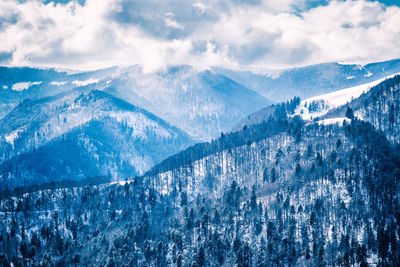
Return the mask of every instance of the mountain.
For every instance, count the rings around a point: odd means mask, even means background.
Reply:
[[[170,187],[165,191],[155,179],[138,179],[128,182],[80,187],[42,190],[9,198],[3,196],[1,203],[3,244],[0,248],[3,262],[24,263],[33,262],[45,264],[102,264],[107,265],[129,263],[135,265],[176,265],[190,263],[231,266],[236,264],[261,265],[284,263],[288,265],[336,265],[392,263],[398,261],[397,241],[392,236],[398,229],[395,201],[390,199],[398,189],[394,184],[396,176],[391,175],[396,169],[383,165],[382,153],[389,152],[391,163],[398,164],[399,160],[388,142],[365,123],[355,121],[347,127],[314,125],[300,127],[303,136],[298,141],[293,134],[285,131],[258,141],[224,150],[165,173],[160,173],[152,178],[163,178],[160,183]],[[369,150],[369,146],[378,144],[380,149]],[[26,216],[12,217],[10,211]],[[51,216],[41,216],[45,211]],[[98,257],[93,257],[93,251],[97,252]],[[397,248],[391,250],[385,244]],[[373,168],[377,174],[370,173]]]
[[[400,109],[399,105],[400,101],[400,75],[397,75],[392,78],[387,79],[366,91],[359,97],[347,103],[346,104],[330,110],[321,119],[326,120],[353,116],[359,119],[369,122],[377,129],[382,131],[387,137],[391,141],[395,143],[400,143]]]
[[[301,116],[305,120],[314,120],[326,124],[340,122],[344,120],[350,121],[352,116],[370,123],[377,129],[383,131],[389,140],[395,143],[400,141],[398,122],[399,118],[398,106],[399,98],[399,74],[394,74],[372,82],[353,87],[340,90],[327,94],[313,97],[308,99],[302,100],[300,104],[293,113]],[[243,123],[251,123],[251,118],[261,115],[249,115]],[[267,114],[264,113],[264,119]]]
[[[0,97],[0,118],[4,117],[10,111],[21,102],[27,99],[37,99],[56,95],[65,92],[70,91],[75,87],[88,85],[97,83],[109,76],[114,72],[116,68],[103,69],[101,70],[87,72],[83,72],[68,70],[22,67],[0,67]]]
[[[139,171],[137,165],[128,165],[131,153],[150,152],[153,159],[160,149],[190,143],[189,136],[146,111],[104,91],[115,90],[115,95],[126,92],[116,84],[136,80],[120,76],[100,90],[94,90],[101,82],[44,98],[23,101],[2,119],[1,143],[10,153],[2,164],[2,178],[7,180],[10,173],[22,184],[27,177],[49,181],[41,177],[60,177],[64,181],[0,192],[0,264],[6,266],[44,265],[79,266],[89,265],[100,266],[128,265],[133,266],[400,266],[400,212],[399,198],[400,157],[397,141],[397,104],[399,97],[399,76],[390,77],[371,87],[353,88],[322,96],[306,103],[297,98],[271,106],[245,118],[233,132],[225,132],[214,138],[188,147]],[[112,170],[118,170],[120,175],[131,174],[125,181],[109,181],[105,178],[85,183],[85,178],[99,174],[116,177]],[[216,84],[230,81],[211,72],[205,72],[207,84]],[[158,103],[138,91],[131,97],[137,101]],[[68,173],[80,181],[66,181]],[[164,75],[171,76],[171,69]],[[181,76],[182,69],[176,69]]]
[[[373,115],[367,112],[362,121],[353,115],[342,123],[325,124],[310,120],[305,121],[298,115],[288,113],[298,101],[279,104],[267,119],[260,123],[249,125],[235,132],[223,134],[217,139],[192,146],[166,159],[144,174],[131,180],[93,185],[58,187],[54,184],[44,188],[27,188],[23,191],[3,192],[0,196],[0,262],[4,265],[50,264],[67,265],[97,265],[110,266],[127,264],[138,266],[399,266],[400,244],[398,237],[400,229],[399,197],[400,155],[397,148],[382,132],[369,122]],[[375,107],[375,103],[387,103],[398,97],[398,75],[381,83],[362,96],[368,107]],[[387,129],[389,121],[382,118],[381,122]]]
[[[299,96],[302,100],[308,98],[363,84],[377,80],[396,73],[400,73],[400,59],[395,59],[389,61],[372,63],[365,65],[334,63],[327,63],[278,71],[271,72],[270,74],[259,74],[248,72],[219,69],[217,71],[222,74],[241,84],[276,102],[285,101],[295,96]]]
[[[186,132],[194,139],[201,141],[207,141],[233,129],[239,120],[275,102],[286,101],[296,96],[305,99],[347,88],[369,83],[390,75],[400,72],[400,59],[368,64],[363,66],[351,64],[329,63],[278,71],[267,75],[217,68],[204,71],[200,71],[188,66],[175,66],[153,73],[145,73],[140,65],[123,66],[86,72],[52,69],[22,68],[0,68],[0,85],[5,90],[0,90],[0,119],[26,98],[37,99],[70,91],[77,87],[101,90],[151,112],[162,119]]]
[[[171,124],[176,126],[189,134],[193,139],[202,140],[209,140],[218,136],[221,132],[230,130],[239,119],[263,107],[272,103],[257,93],[222,75],[211,71],[198,71],[189,66],[172,67],[166,70],[153,73],[144,73],[140,66],[126,66],[124,67],[116,67],[88,72],[79,72],[50,69],[20,68],[0,68],[0,85],[5,89],[0,91],[0,118],[4,116],[25,99],[38,99],[70,91],[77,87],[88,90],[101,90],[151,112]]]
[[[229,131],[239,119],[259,109],[272,103],[257,93],[230,79],[218,73],[209,70],[200,72],[189,66],[178,66],[167,70],[149,74],[143,73],[140,68],[123,72],[119,77],[113,80],[105,90],[109,93],[133,103],[137,103],[153,113],[186,132],[196,140],[207,141],[218,136],[223,132]]]
[[[360,119],[368,121],[377,128],[385,132],[390,140],[394,141],[398,141],[397,124],[397,119],[398,115],[397,110],[397,85],[396,85],[399,74],[394,74],[371,82],[321,95],[316,96],[302,100],[297,97],[283,103],[271,105],[249,115],[238,122],[233,131],[241,130],[244,126],[248,126],[260,123],[267,120],[272,116],[278,116],[282,118],[298,115],[305,121],[315,121],[326,124],[341,122],[351,119],[345,117],[348,107],[354,109],[355,116]],[[389,113],[391,122],[389,124]],[[390,129],[384,127],[389,125]]]
[[[239,131],[245,127],[262,123],[268,120],[273,117],[281,119],[286,119],[290,116],[293,116],[297,110],[300,103],[300,98],[295,96],[293,99],[278,104],[274,104],[266,107],[243,118],[236,124],[232,131]]]
[[[4,87],[0,92],[0,170],[2,182],[0,189],[12,188],[19,186],[65,180],[83,180],[93,177],[108,175],[118,179],[140,175],[168,156],[180,151],[195,140],[208,140],[230,129],[239,118],[271,103],[256,93],[225,77],[209,71],[199,72],[188,66],[172,68],[166,71],[149,74],[143,73],[141,66],[127,66],[85,72],[51,69],[21,68],[0,68],[0,83]]]
[[[163,121],[147,111],[116,98],[104,92],[95,90],[88,92],[74,91],[36,100],[26,100],[20,104],[4,118],[0,122],[0,149],[5,152],[2,156],[0,165],[1,181],[1,189],[67,179],[71,180],[84,179],[90,177],[109,175],[116,179],[126,177],[130,177],[141,174],[158,162],[184,148],[193,141],[187,134]]]
[[[301,101],[300,109],[295,112],[300,113],[303,118],[308,120],[323,116],[330,110],[344,105],[349,102],[360,97],[364,93],[369,91],[373,87],[379,84],[385,80],[393,77],[398,74],[394,74],[385,77],[371,82],[348,88],[343,89],[330,93],[312,97]]]

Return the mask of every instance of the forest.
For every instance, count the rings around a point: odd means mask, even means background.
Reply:
[[[4,266],[274,266],[400,266],[400,224],[399,194],[400,160],[399,145],[383,131],[377,128],[366,119],[359,119],[355,108],[350,122],[328,125],[305,121],[288,113],[284,116],[278,115],[286,104],[276,106],[275,115],[258,124],[243,127],[240,131],[223,134],[217,140],[193,146],[165,160],[144,175],[122,181],[93,184],[56,185],[24,191],[16,191],[0,195],[0,264]]]

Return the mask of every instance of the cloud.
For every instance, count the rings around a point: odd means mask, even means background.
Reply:
[[[9,61],[12,57],[12,52],[0,52],[0,64],[8,63]]]
[[[168,0],[164,1],[148,0],[98,0],[74,1],[5,0],[0,2],[0,63],[10,65],[36,65],[83,69],[92,69],[121,64],[142,64],[145,71],[151,71],[177,64],[189,64],[199,68],[218,66],[233,68],[252,69],[280,68],[332,61],[342,61],[362,63],[400,57],[400,29],[393,25],[400,25],[400,8],[396,6],[386,6],[381,3],[362,0],[358,1],[272,0],[251,0],[247,1],[229,0],[198,0],[188,1]]]

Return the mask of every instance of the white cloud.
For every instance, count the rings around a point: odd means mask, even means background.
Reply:
[[[120,64],[142,64],[145,71],[153,71],[171,64],[190,64],[200,68],[206,68],[213,65],[238,68],[278,68],[333,61],[357,62],[362,63],[400,57],[400,28],[393,25],[400,25],[400,8],[396,6],[386,7],[376,2],[362,1],[332,1],[327,5],[318,7],[298,13],[294,5],[305,5],[306,1],[283,0],[253,1],[224,0],[216,1],[207,0],[184,3],[174,0],[159,2],[139,2],[120,0],[89,0],[82,6],[73,1],[63,5],[51,3],[46,5],[37,0],[20,2],[16,0],[3,0],[0,4],[0,53],[12,53],[12,57],[8,61],[8,65],[36,65],[80,69],[93,69]]]
[[[193,5],[193,7],[195,7],[200,14],[204,14],[205,10],[206,12],[207,7],[202,2],[198,1],[199,2],[195,2],[191,5]]]
[[[178,29],[184,29],[184,26],[183,26],[179,23],[171,18],[171,14],[170,16],[168,13],[165,19],[165,24],[169,27],[175,28]]]

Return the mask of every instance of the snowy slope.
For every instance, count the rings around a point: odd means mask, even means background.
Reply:
[[[92,91],[88,93],[73,92],[37,100],[28,100],[22,103],[0,121],[0,148],[1,152],[0,167],[0,176],[8,182],[2,184],[2,188],[18,186],[22,183],[27,184],[39,183],[65,179],[79,179],[93,176],[110,174],[115,178],[121,178],[140,174],[168,156],[181,150],[192,142],[189,136],[180,130],[168,124],[145,110],[136,107],[122,100],[113,97],[101,91]]]
[[[177,66],[153,73],[145,73],[140,66],[124,66],[86,72],[51,69],[19,68],[0,68],[0,105],[0,119],[26,98],[37,99],[70,91],[79,86],[83,90],[103,90],[134,105],[147,110],[188,133],[195,139],[205,141],[219,136],[221,132],[226,132],[233,128],[239,120],[269,105],[274,101],[286,100],[298,96],[303,99],[308,98],[359,85],[366,84],[400,71],[400,60],[390,60],[392,61],[374,63],[362,66],[353,64],[329,63],[279,71],[263,75],[250,72],[238,71],[216,68],[205,71],[198,71],[189,66]]]
[[[223,132],[229,131],[239,119],[259,109],[272,103],[257,93],[230,79],[225,76],[213,71],[200,72],[189,66],[179,66],[155,73],[143,73],[140,67],[131,67],[124,69],[122,74],[111,82],[104,90],[114,95],[146,109],[188,133],[195,139],[205,141],[218,136]]]
[[[388,139],[394,143],[400,142],[400,75],[397,75],[392,78],[388,78],[353,100],[343,105],[328,111],[322,118],[325,121],[340,117],[345,117],[347,110],[352,111],[353,116],[361,120],[368,122],[383,133],[385,134]]]
[[[311,120],[315,118],[320,117],[328,113],[328,111],[343,105],[359,97],[364,93],[368,91],[373,87],[385,80],[393,77],[397,74],[393,74],[377,80],[364,84],[340,90],[330,93],[309,98],[301,101],[300,105],[296,111],[296,115],[300,115],[304,120]]]
[[[184,130],[194,138],[200,140],[207,140],[219,136],[221,132],[230,130],[239,119],[259,109],[272,103],[257,93],[215,71],[198,71],[189,66],[178,66],[154,73],[144,73],[140,65],[116,67],[89,72],[72,72],[50,69],[18,68],[0,68],[0,84],[4,89],[0,91],[0,119],[25,99],[37,99],[73,91],[77,87],[83,92],[95,89],[105,91],[110,94],[149,111],[173,125]]]
[[[218,72],[247,87],[254,90],[265,97],[276,102],[285,101],[299,95],[300,99],[304,99],[336,91],[341,89],[348,88],[368,83],[396,73],[400,72],[400,59],[396,59],[388,61],[373,63],[365,65],[337,63],[327,63],[277,71],[269,72],[265,74],[259,74],[246,71],[235,71],[224,69],[217,69]]]
[[[101,70],[86,72],[41,68],[17,67],[10,68],[6,67],[0,67],[0,119],[4,117],[15,107],[21,102],[27,99],[37,99],[56,95],[64,92],[68,92],[77,87],[87,86],[102,85],[104,80],[115,72],[116,68],[101,69]]]

